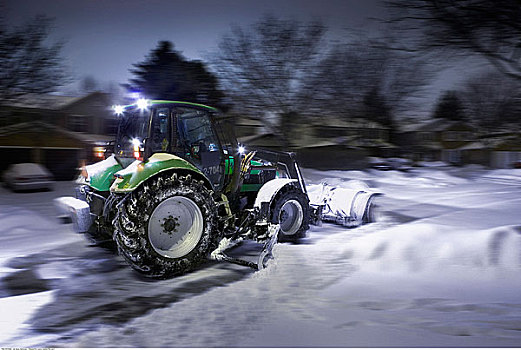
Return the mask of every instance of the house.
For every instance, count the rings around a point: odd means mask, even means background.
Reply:
[[[75,176],[79,164],[82,159],[91,162],[96,161],[95,156],[105,156],[98,151],[114,138],[117,130],[117,119],[111,109],[111,100],[109,95],[101,92],[95,92],[81,97],[74,97],[39,94],[30,94],[19,100],[3,106],[0,112],[0,173],[12,163],[33,162],[45,165],[54,175],[56,179],[70,179]]]
[[[510,168],[521,162],[521,133],[513,131],[507,132],[499,132],[486,134],[476,141],[459,148],[464,163],[479,164],[494,168]]]
[[[89,151],[95,146],[96,142],[85,136],[79,133],[72,132],[55,125],[49,124],[39,121],[31,121],[0,128],[0,172],[2,172],[11,164],[28,162],[41,164],[48,168],[57,180],[71,180],[77,173],[77,169],[80,164],[81,160],[89,158]]]
[[[462,164],[461,148],[475,141],[477,138],[478,131],[472,126],[462,121],[453,121],[445,119],[432,119],[424,122],[402,126],[398,137],[398,141],[403,153],[413,160],[420,161],[444,161],[448,163],[458,164]]]
[[[117,118],[114,114],[111,108],[112,103],[110,94],[99,92],[95,92],[79,97],[64,96],[45,94],[27,94],[22,98],[11,103],[5,104],[0,112],[0,127],[32,121],[40,121],[72,131],[111,136],[115,135],[117,130]]]
[[[265,128],[264,123],[260,120],[246,117],[242,116],[233,116],[235,132],[238,138],[249,137],[255,135],[260,135],[266,133],[267,131]]]
[[[366,157],[374,155],[379,156],[392,156],[398,147],[389,142],[390,129],[375,122],[354,118],[344,120],[337,118],[320,118],[300,120],[294,124],[291,138],[287,141],[290,145],[284,145],[284,141],[272,132],[266,130],[261,121],[242,117],[237,119],[235,125],[239,143],[255,148],[262,148],[276,150],[295,151],[301,165],[311,167],[329,169],[358,169],[367,165]]]

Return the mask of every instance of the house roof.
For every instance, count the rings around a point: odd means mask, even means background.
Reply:
[[[507,136],[495,137],[490,137],[482,139],[479,141],[472,142],[463,146],[457,149],[462,150],[489,149],[506,149],[516,150],[521,148],[521,137],[514,135],[505,135]]]
[[[443,131],[455,125],[460,124],[468,124],[462,121],[454,121],[446,119],[440,118],[435,119],[431,119],[424,121],[416,123],[401,125],[400,130],[403,132],[423,132],[421,131],[430,132]]]
[[[39,121],[30,121],[32,122],[27,122],[15,124],[0,128],[0,137],[7,137],[11,135],[23,133],[46,133],[50,131],[56,132],[65,135],[69,137],[80,141],[84,143],[98,143],[102,141],[106,141],[107,136],[100,135],[96,135],[86,134],[70,131],[66,129],[54,125]]]
[[[244,117],[239,117],[235,118],[235,125],[240,126],[264,126],[264,123],[261,121],[257,119],[250,118]]]
[[[348,118],[342,119],[334,117],[329,117],[325,116],[319,119],[321,120],[314,120],[310,123],[314,126],[326,127],[339,128],[353,128],[376,129],[387,129],[389,128],[377,122],[361,118]]]
[[[19,99],[8,104],[9,106],[16,107],[30,108],[41,109],[58,110],[62,109],[71,104],[85,97],[76,97],[56,95],[44,94],[27,94]]]
[[[24,95],[15,101],[7,104],[12,107],[29,108],[39,109],[56,110],[62,110],[72,106],[82,101],[93,97],[97,95],[102,96],[108,96],[108,93],[98,92],[94,92],[81,96],[67,96],[47,94],[37,94],[33,93]]]

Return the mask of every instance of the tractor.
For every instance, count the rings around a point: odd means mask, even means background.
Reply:
[[[294,153],[258,149],[252,150],[238,144],[228,118],[213,107],[185,102],[141,99],[134,104],[114,107],[119,119],[118,131],[112,154],[102,161],[81,167],[75,197],[61,197],[54,200],[60,214],[70,217],[75,231],[82,233],[95,242],[114,242],[119,253],[133,269],[149,277],[164,278],[187,273],[209,259],[232,262],[260,269],[264,267],[275,242],[296,242],[305,236],[310,224],[331,221],[348,226],[355,226],[373,220],[373,199],[377,194],[367,189],[338,191],[330,186],[322,185],[311,202]],[[256,241],[265,244],[256,262],[235,258],[226,254],[227,247],[244,239]]]

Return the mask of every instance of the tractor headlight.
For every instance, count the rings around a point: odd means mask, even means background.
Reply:
[[[119,116],[120,115],[122,115],[124,111],[125,107],[121,105],[116,105],[114,106],[113,107],[114,113]]]

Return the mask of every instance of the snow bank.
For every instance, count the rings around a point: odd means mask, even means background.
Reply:
[[[44,217],[31,210],[27,210],[23,208],[14,206],[0,205],[0,243],[1,241],[0,251],[2,255],[2,259],[7,259],[17,256],[22,256],[52,248],[70,242],[81,240],[81,236],[74,234],[68,230],[59,224],[55,217]],[[50,200],[48,206],[53,206]]]
[[[420,223],[404,226],[398,226],[365,237],[361,237],[350,244],[346,251],[361,270],[367,271],[372,270],[401,272],[406,274],[413,273],[423,273],[427,271],[443,274],[451,269],[462,269],[466,271],[478,271],[482,273],[489,271],[508,271],[520,272],[521,266],[521,226],[508,226],[478,231],[456,231],[443,225],[438,225]]]
[[[481,179],[503,182],[517,184],[521,183],[521,169],[497,169],[488,172],[483,175]]]

